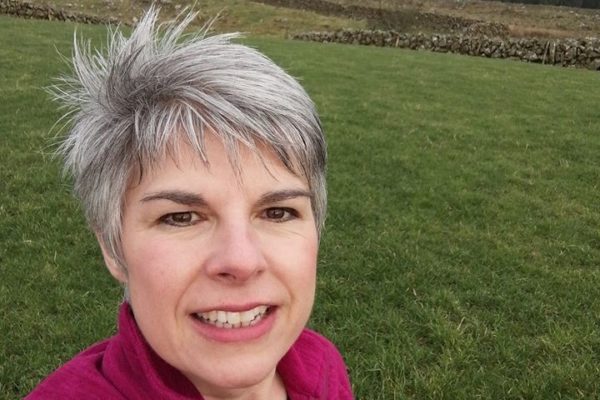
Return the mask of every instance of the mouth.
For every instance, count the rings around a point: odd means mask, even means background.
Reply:
[[[274,306],[260,305],[249,310],[238,312],[219,310],[213,310],[206,312],[197,313],[193,314],[195,318],[201,322],[218,328],[233,329],[237,329],[256,325],[274,310]]]

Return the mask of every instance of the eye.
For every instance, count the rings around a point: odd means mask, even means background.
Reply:
[[[189,211],[187,212],[179,212],[167,214],[160,218],[160,222],[169,225],[177,227],[184,227],[194,225],[202,219],[196,213]]]
[[[296,218],[300,215],[298,213],[295,209],[284,207],[272,207],[264,210],[264,218],[265,218],[274,222],[285,222]]]

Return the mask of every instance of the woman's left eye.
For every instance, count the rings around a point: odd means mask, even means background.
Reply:
[[[272,207],[264,210],[264,217],[269,220],[276,222],[285,222],[294,219],[298,217],[298,212],[292,208],[280,207]]]
[[[200,217],[196,213],[192,212],[175,212],[177,213],[172,213],[164,215],[160,218],[160,222],[169,225],[177,227],[181,227],[190,226],[194,224],[200,220]]]

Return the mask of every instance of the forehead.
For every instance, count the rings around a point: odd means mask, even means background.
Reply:
[[[217,183],[221,186],[243,186],[250,185],[258,187],[266,185],[291,185],[299,188],[308,189],[307,179],[293,169],[294,162],[288,159],[287,166],[278,156],[273,148],[259,142],[252,148],[243,144],[239,144],[234,148],[228,148],[221,140],[213,134],[207,134],[204,139],[202,149],[198,149],[183,141],[177,142],[168,147],[164,154],[153,162],[147,164],[133,173],[128,190],[137,189],[141,186],[145,187],[161,185],[190,185],[200,181]]]

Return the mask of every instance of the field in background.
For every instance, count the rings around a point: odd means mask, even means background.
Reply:
[[[212,25],[213,31],[220,32],[242,31],[255,36],[273,36],[286,37],[297,32],[317,30],[335,30],[345,28],[365,28],[367,24],[363,21],[321,15],[310,11],[290,9],[270,6],[245,0],[205,0],[195,3],[194,10],[200,11],[199,18],[194,24],[198,26],[218,16]],[[64,0],[33,0],[34,3],[51,5],[64,10],[98,16],[109,16],[114,17],[127,24],[133,25],[145,9],[149,6],[150,2],[130,0],[84,0],[80,1]],[[174,1],[157,2],[162,11],[161,16],[163,20],[173,18],[192,3],[178,0]]]
[[[330,154],[329,182],[330,212],[321,250],[318,295],[311,325],[335,341],[346,357],[358,399],[508,399],[597,398],[600,394],[600,239],[599,164],[600,154],[598,73],[452,55],[252,38],[249,43],[260,48],[301,80],[318,105],[328,135]],[[20,20],[0,16],[0,319],[0,399],[19,399],[48,373],[82,349],[113,332],[120,290],[104,270],[97,247],[60,175],[58,160],[52,159],[50,128],[59,115],[41,88],[65,68],[54,49],[69,55],[74,24]],[[98,43],[106,36],[103,27],[78,27]]]
[[[582,38],[600,35],[600,10],[585,9],[528,4],[506,3],[499,1],[469,0],[327,0],[335,3],[347,5],[359,5],[391,10],[404,9],[460,17],[505,24],[510,28],[511,35],[515,37],[543,37],[558,38],[571,37]]]
[[[503,23],[510,28],[511,35],[515,37],[583,38],[600,35],[600,10],[583,9],[538,5],[528,5],[478,0],[327,0],[333,3],[364,6],[385,10],[407,10],[418,13],[422,12],[453,16],[485,21]],[[204,0],[195,4],[206,18],[221,12],[221,17],[215,28],[220,31],[240,30],[249,32],[254,35],[284,36],[305,31],[320,30],[333,30],[345,27],[366,27],[367,21],[356,21],[346,18],[328,17],[307,11],[268,6],[247,0]],[[128,23],[132,23],[151,2],[135,0],[31,0],[35,3],[50,4],[68,10],[103,16],[109,15],[117,17]],[[161,3],[167,14],[174,15],[184,6],[191,3],[181,0],[166,0]],[[434,25],[424,29],[429,32],[440,32]]]

